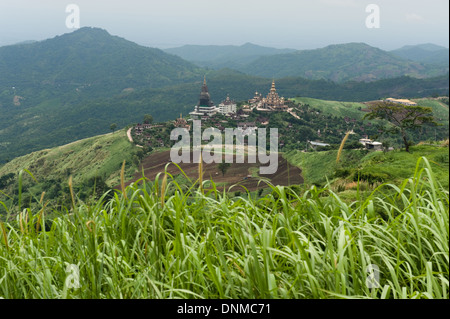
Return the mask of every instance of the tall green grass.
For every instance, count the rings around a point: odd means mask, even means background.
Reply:
[[[438,184],[427,160],[421,157],[412,176],[399,185],[383,184],[368,197],[347,205],[328,187],[321,189],[313,187],[300,195],[290,188],[270,185],[273,192],[258,200],[248,196],[228,196],[228,191],[218,192],[213,182],[203,180],[201,175],[186,190],[167,173],[150,182],[144,178],[121,191],[116,191],[112,199],[106,200],[107,194],[94,204],[86,204],[75,198],[73,207],[54,212],[59,217],[47,222],[45,201],[40,201],[40,209],[33,211],[28,208],[17,212],[10,209],[10,218],[0,225],[0,297],[5,298],[312,298],[449,298],[449,192]],[[70,288],[67,270],[69,265],[78,265],[80,289]],[[379,268],[379,288],[369,288],[367,284],[371,264]],[[51,222],[51,230],[39,226]]]

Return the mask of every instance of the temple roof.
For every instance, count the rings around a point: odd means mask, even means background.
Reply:
[[[227,105],[232,105],[236,103],[230,99],[228,95],[227,94],[227,98],[220,104]]]

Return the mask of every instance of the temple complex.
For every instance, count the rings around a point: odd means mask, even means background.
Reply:
[[[211,100],[206,81],[206,76],[205,78],[202,87],[198,104],[195,107],[194,111],[189,113],[192,119],[206,119],[219,113],[228,116],[234,116],[237,112],[237,104],[227,96],[225,100],[221,102],[217,108]],[[256,92],[254,97],[248,101],[249,105],[243,105],[242,111],[247,112],[251,112],[255,108],[261,111],[288,111],[288,106],[284,97],[280,97],[276,90],[275,81],[272,81],[272,85],[270,91],[266,97],[263,97],[261,93]],[[246,115],[242,115],[243,118]]]

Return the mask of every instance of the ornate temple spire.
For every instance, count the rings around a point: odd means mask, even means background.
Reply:
[[[198,106],[206,106],[210,107],[214,105],[210,98],[210,96],[208,88],[206,82],[206,76],[204,76],[204,80],[201,91],[199,102]]]
[[[275,83],[274,79],[272,82],[271,92],[276,92]]]

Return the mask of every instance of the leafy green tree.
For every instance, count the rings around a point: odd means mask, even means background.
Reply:
[[[231,165],[232,164],[228,163],[223,162],[218,165],[218,169],[222,172],[223,176],[224,176],[226,172],[229,168]]]
[[[145,146],[143,147],[143,151],[146,155],[147,154],[153,151],[153,148],[150,146]]]
[[[15,176],[15,174],[11,173],[5,175],[0,177],[0,188],[3,188],[9,185],[13,180]]]
[[[112,123],[110,126],[110,130],[114,133],[114,132],[117,128],[117,124],[116,123]]]
[[[136,151],[136,155],[139,159],[140,162],[143,158],[145,154],[143,149],[139,149]]]
[[[144,123],[147,124],[152,124],[153,122],[153,116],[149,114],[145,114],[144,117]]]
[[[391,123],[392,127],[384,129],[386,132],[392,134],[401,134],[406,151],[409,152],[409,142],[407,136],[407,130],[414,130],[426,124],[438,125],[432,114],[433,113],[432,108],[426,107],[405,105],[387,102],[378,102],[370,105],[369,108],[369,113],[364,116],[364,119],[382,119]]]

